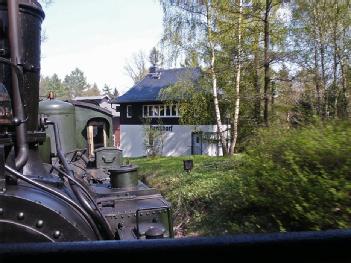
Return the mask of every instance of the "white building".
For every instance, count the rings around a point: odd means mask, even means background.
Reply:
[[[151,68],[149,74],[141,81],[135,85],[121,97],[117,98],[117,101],[120,105],[120,136],[121,142],[120,147],[123,151],[125,157],[138,157],[148,155],[151,148],[157,148],[157,153],[166,156],[178,156],[195,154],[215,156],[222,155],[222,151],[217,138],[217,125],[181,125],[179,121],[179,115],[177,105],[167,105],[158,99],[161,90],[168,87],[185,78],[189,78],[194,81],[200,78],[201,72],[198,68],[194,69],[184,68],[164,70]],[[153,132],[157,134],[157,138],[153,138]]]

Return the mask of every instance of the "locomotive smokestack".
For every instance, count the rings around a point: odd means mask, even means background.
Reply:
[[[0,0],[0,56],[1,60],[0,67],[0,83],[4,85],[11,97],[14,126],[11,131],[16,130],[15,141],[16,156],[15,163],[17,169],[21,169],[26,163],[28,154],[28,130],[30,134],[30,141],[33,142],[37,141],[38,121],[39,84],[40,76],[40,54],[41,24],[44,17],[43,11],[39,3],[35,0]]]

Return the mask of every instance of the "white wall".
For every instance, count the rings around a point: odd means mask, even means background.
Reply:
[[[210,132],[216,132],[218,126],[214,125],[193,126],[187,125],[163,125],[166,126],[172,126],[172,131],[164,131],[164,143],[162,155],[167,156],[174,156],[191,155],[192,132],[196,130],[197,131]],[[146,152],[144,146],[144,132],[143,125],[120,125],[121,137],[121,147],[120,147],[123,151],[123,156],[128,157],[136,157],[145,156]],[[222,150],[215,144],[206,144],[204,141],[203,148],[203,154],[213,156],[222,155]],[[218,149],[221,152],[217,153]]]
[[[126,157],[135,157],[144,156],[145,154],[144,145],[144,135],[143,126],[141,125],[120,125],[120,138],[121,140],[120,149],[123,150],[123,156]]]

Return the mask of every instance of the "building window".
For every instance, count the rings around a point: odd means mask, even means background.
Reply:
[[[171,105],[167,105],[166,108],[166,116],[170,116],[171,115],[170,106]]]
[[[153,106],[154,111],[152,112],[154,112],[154,116],[157,117],[159,117],[159,107],[160,106],[157,105]]]
[[[178,105],[174,104],[172,105],[143,105],[143,117],[146,118],[166,118],[179,117]]]
[[[178,116],[178,110],[177,107],[178,109],[177,105],[172,105],[172,111],[171,116]]]
[[[127,111],[126,114],[127,118],[132,118],[132,105],[127,105],[127,109],[126,107]]]

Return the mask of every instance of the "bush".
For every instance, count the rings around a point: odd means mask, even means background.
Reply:
[[[222,195],[226,194],[225,202],[216,214],[221,214],[223,226],[229,228],[228,232],[258,232],[319,230],[351,227],[350,214],[351,210],[350,191],[351,159],[349,155],[351,148],[351,124],[344,122],[333,122],[292,130],[266,129],[261,132],[248,150],[243,163],[236,173],[240,175],[239,183],[234,179],[218,188],[218,193]]]

